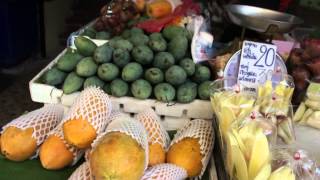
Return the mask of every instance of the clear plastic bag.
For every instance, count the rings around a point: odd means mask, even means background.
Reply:
[[[210,87],[211,94],[210,99],[211,99],[212,107],[219,123],[219,129],[220,133],[223,137],[230,127],[233,122],[237,120],[242,119],[247,116],[252,112],[254,106],[255,98],[254,94],[249,92],[240,90],[240,86],[237,82],[237,78],[226,78],[222,79],[219,79],[213,82]]]
[[[226,134],[225,142],[226,146],[225,157],[225,163],[226,169],[231,179],[248,179],[252,180],[257,179],[267,179],[263,177],[265,173],[271,166],[271,148],[275,143],[277,134],[276,127],[267,119],[257,112],[253,111],[255,112],[252,113],[241,121],[235,121],[229,130]]]
[[[287,144],[290,144],[294,142],[295,138],[293,126],[293,111],[291,103],[292,96],[294,88],[293,80],[291,76],[287,75],[281,75],[282,77],[277,79],[267,80],[262,85],[258,87],[257,96],[257,100],[255,105],[259,110],[260,113],[264,115],[264,117],[268,118],[273,124],[277,126],[278,135],[282,141]],[[272,77],[277,77],[276,75]]]
[[[277,147],[272,150],[272,171],[273,173],[278,172],[283,168],[287,168],[287,170],[291,170],[294,175],[295,179],[302,180],[316,180],[320,177],[317,177],[317,166],[315,160],[311,157],[309,153],[304,150],[300,149],[296,149],[291,147]]]

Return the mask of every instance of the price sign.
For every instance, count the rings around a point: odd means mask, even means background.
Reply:
[[[241,52],[239,68],[238,75],[238,82],[247,88],[252,91],[256,91],[257,86],[260,84],[260,80],[265,79],[271,79],[274,68],[276,61],[276,46],[271,44],[267,44],[249,41],[244,41]]]

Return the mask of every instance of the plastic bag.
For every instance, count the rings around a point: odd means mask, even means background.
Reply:
[[[271,147],[275,144],[277,133],[276,127],[267,119],[262,115],[255,111],[252,112],[252,113],[241,121],[235,121],[229,130],[226,134],[225,142],[226,146],[225,152],[225,165],[228,173],[231,179],[251,179],[249,180],[258,179],[263,179],[266,169],[270,169],[271,165]]]
[[[213,42],[214,38],[212,34],[209,33],[208,24],[205,19],[201,16],[194,16],[193,18],[192,16],[193,32],[193,36],[191,45],[191,49],[192,57],[195,63],[197,63],[208,60],[212,59],[217,52],[217,49],[213,46]]]
[[[211,94],[210,97],[212,105],[213,110],[219,122],[219,130],[222,137],[223,138],[233,122],[246,117],[251,113],[254,107],[255,97],[252,93],[245,91],[241,90],[236,78],[225,78],[223,79],[219,79],[213,82],[210,87]]]
[[[274,174],[282,169],[286,168],[288,170],[292,171],[293,175],[294,175],[295,179],[302,180],[315,180],[318,178],[316,173],[317,169],[317,166],[315,161],[306,150],[298,149],[287,147],[277,147],[272,150],[272,171]],[[282,173],[283,177],[283,179],[285,178],[284,173]]]
[[[293,126],[293,112],[291,103],[292,95],[294,90],[294,86],[292,77],[288,75],[281,75],[282,77],[276,80],[274,79],[265,81],[262,85],[258,87],[257,96],[257,100],[255,104],[261,114],[262,114],[267,118],[275,125],[277,126],[278,131],[278,135],[284,143],[289,144],[293,143],[295,139],[294,131]],[[277,77],[276,75],[272,77]]]

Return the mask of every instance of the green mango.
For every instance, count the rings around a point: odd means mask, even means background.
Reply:
[[[112,58],[113,52],[113,48],[108,45],[110,44],[106,43],[102,45],[98,47],[97,47],[94,53],[94,56],[93,56],[96,63],[103,63],[110,62]]]
[[[175,60],[173,56],[173,55],[168,52],[160,52],[156,54],[153,62],[153,66],[159,68],[163,70],[165,70],[172,66],[173,64],[174,66]]]
[[[210,80],[211,76],[211,73],[209,68],[200,64],[197,64],[195,68],[195,72],[192,79],[194,79],[192,80],[198,83],[201,83],[205,81]]]
[[[174,37],[170,42],[168,46],[168,51],[173,55],[176,60],[178,60],[182,59],[186,55],[188,47],[188,40],[185,36],[179,35],[175,37]]]
[[[119,97],[126,96],[128,94],[129,90],[129,85],[124,81],[120,79],[116,79],[112,81],[110,86],[111,90],[111,94],[114,96]]]
[[[43,83],[54,86],[61,84],[64,80],[66,76],[66,73],[62,71],[61,72],[58,68],[54,67],[45,72],[41,79]]]
[[[117,41],[115,41],[114,48],[117,49],[121,49],[125,50],[130,51],[133,49],[133,46],[130,41],[122,39],[121,39]]]
[[[110,39],[111,35],[110,32],[104,31],[99,31],[101,32],[97,32],[95,38],[97,39],[106,40]]]
[[[152,84],[156,84],[160,83],[164,81],[164,75],[162,71],[158,68],[150,68],[145,71],[145,75],[144,76],[146,80]]]
[[[114,53],[113,54],[113,63],[117,65],[118,67],[122,68],[130,62],[130,54],[127,50],[121,49],[115,49]]]
[[[105,64],[101,64],[98,68],[98,72],[97,73],[99,78],[105,81],[111,81],[118,77],[120,71],[118,67],[115,65],[111,63],[103,63]]]
[[[76,66],[83,57],[83,56],[74,51],[72,52],[68,52],[61,56],[58,60],[56,65],[58,69],[65,72],[69,72],[73,71],[76,67]]]
[[[82,88],[84,80],[84,79],[79,76],[74,72],[70,72],[72,73],[69,73],[64,82],[62,88],[64,93],[66,94],[70,94],[74,92],[78,91]]]
[[[210,96],[210,88],[209,90],[210,84],[213,82],[209,81],[205,81],[201,83],[198,87],[198,95],[200,99],[205,100],[209,100]]]
[[[81,59],[79,63],[77,64],[76,69],[76,73],[80,76],[85,77],[89,77],[94,75],[95,74],[96,74],[98,66],[97,65],[94,61],[92,57],[88,57]]]
[[[90,38],[95,38],[96,36],[96,32],[97,34],[96,30],[92,27],[88,27],[88,29],[87,27],[81,35],[84,36],[88,36]]]
[[[98,87],[103,88],[103,87],[105,83],[96,76],[94,76],[87,78],[84,82],[83,87],[84,85],[84,88],[91,86],[95,86]]]
[[[131,92],[135,98],[142,99],[146,99],[150,97],[152,92],[152,87],[148,81],[141,79],[139,79],[135,81],[131,84]]]
[[[80,54],[86,57],[88,56],[92,56],[93,55],[95,50],[97,47],[97,45],[89,39],[85,37],[81,36],[78,36],[75,40],[75,45],[77,49]]]
[[[142,76],[143,72],[143,69],[141,65],[137,63],[133,62],[131,63],[129,63],[123,68],[121,76],[124,81],[130,82],[134,81],[138,79]]]
[[[177,94],[177,101],[180,103],[189,103],[193,101],[196,98],[197,94],[197,84],[192,82],[186,82],[178,87]]]
[[[180,26],[171,25],[166,27],[165,27],[162,32],[162,34],[166,39],[171,40],[174,38],[178,36],[182,36],[187,37],[188,34],[186,29],[185,28]]]
[[[181,66],[174,65],[170,67],[165,73],[165,78],[166,82],[167,82],[175,86],[175,85],[179,85],[183,84],[186,80],[187,79],[187,75],[183,68],[179,67]]]
[[[102,89],[103,89],[104,92],[110,95],[111,93],[111,84],[109,83],[105,83],[105,84]]]
[[[195,72],[195,64],[192,59],[188,58],[185,58],[181,60],[179,64],[186,72],[188,76],[192,76]]]
[[[147,46],[143,45],[142,45],[135,47],[132,51],[132,55],[134,60],[143,65],[146,65],[152,63],[154,55],[152,50]]]
[[[175,88],[171,85],[168,83],[159,83],[161,84],[157,84],[154,89],[154,94],[157,100],[165,102],[168,102],[174,100],[176,92]]]
[[[131,34],[130,38],[128,40],[135,46],[144,45],[148,45],[149,39],[149,37],[148,36],[144,34],[137,33],[135,34]]]
[[[164,39],[160,39],[158,40],[149,40],[148,44],[151,49],[156,52],[161,52],[166,50],[167,48],[167,44],[165,40]]]

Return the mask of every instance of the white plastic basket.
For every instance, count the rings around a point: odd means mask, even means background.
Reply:
[[[141,100],[131,97],[111,97],[114,109],[117,109],[127,113],[133,115],[142,111],[147,108],[153,108],[163,121],[166,129],[170,130],[174,130],[178,128],[183,126],[189,120],[198,118],[211,120],[213,116],[213,112],[211,106],[210,101],[200,100],[197,99],[192,102],[188,104],[183,104],[177,103],[172,105],[168,105],[167,103],[158,101],[154,99]],[[29,82],[29,86],[31,98],[34,102],[47,103],[60,103],[65,106],[70,106],[73,102],[75,98],[79,95],[79,91],[71,94],[64,94],[62,90],[50,85],[43,84],[38,80],[46,71],[54,66],[59,58],[67,51],[64,50],[50,63],[42,70]]]

